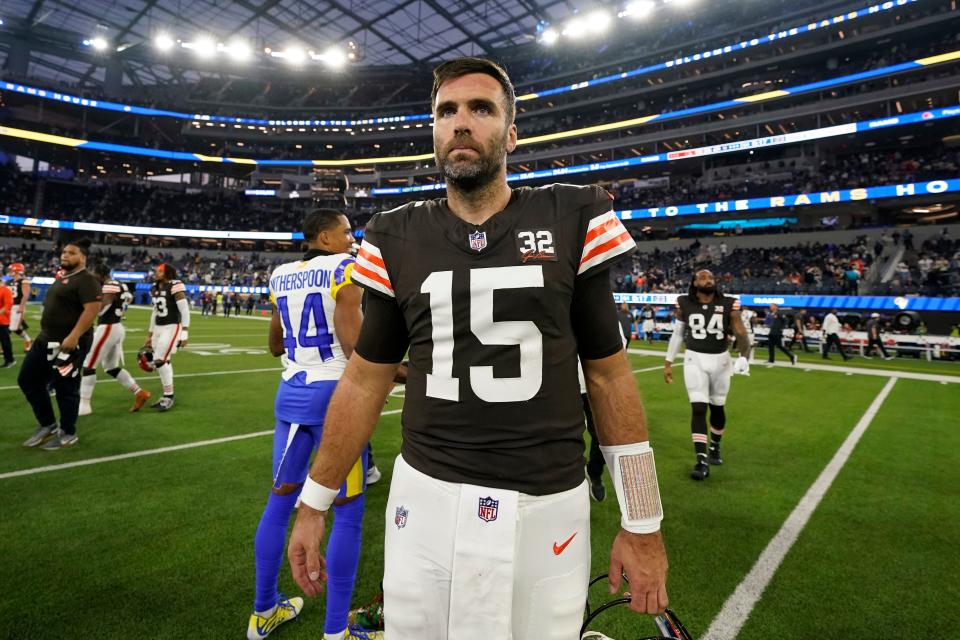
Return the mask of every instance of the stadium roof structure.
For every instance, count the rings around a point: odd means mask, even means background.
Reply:
[[[120,61],[125,84],[146,85],[198,79],[204,75],[250,73],[257,65],[230,65],[228,60],[205,61],[182,50],[179,42],[205,38],[222,43],[237,39],[245,41],[255,55],[250,61],[272,62],[267,47],[279,51],[296,46],[300,52],[320,52],[354,43],[356,63],[368,68],[399,65],[417,67],[458,55],[491,55],[496,49],[534,42],[537,26],[569,12],[570,2],[556,0],[17,0],[9,0],[0,5],[0,54],[9,57],[14,48],[29,48],[30,75],[82,86],[102,81],[108,58]],[[169,50],[166,56],[154,46],[159,34],[167,34]]]

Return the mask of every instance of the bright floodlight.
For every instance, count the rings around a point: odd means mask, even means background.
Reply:
[[[106,49],[108,45],[107,41],[101,37],[96,37],[89,40],[90,46],[95,49],[101,51]]]
[[[288,47],[283,53],[283,57],[292,64],[299,65],[305,61],[306,57],[306,53],[302,48],[296,47]]]
[[[249,60],[252,54],[252,51],[250,47],[246,42],[240,41],[233,41],[224,48],[226,53],[228,53],[232,59],[238,62],[243,62]]]
[[[625,9],[625,14],[631,18],[638,19],[646,17],[653,11],[655,4],[652,0],[637,0],[627,5]]]
[[[541,37],[541,42],[546,45],[551,45],[555,43],[559,38],[560,34],[556,30],[552,28],[548,28],[542,32]]]
[[[587,28],[594,33],[601,33],[605,31],[610,27],[611,21],[611,17],[607,12],[600,10],[595,10],[588,14],[585,19]]]
[[[586,34],[588,26],[583,18],[576,17],[570,20],[566,25],[562,32],[562,34],[571,38],[577,38]]]
[[[173,47],[175,43],[173,39],[169,35],[161,33],[162,34],[157,35],[154,41],[154,44],[157,49],[163,52],[169,51]]]
[[[336,47],[330,47],[324,52],[323,57],[325,63],[332,68],[341,68],[347,63],[347,57],[345,53]]]

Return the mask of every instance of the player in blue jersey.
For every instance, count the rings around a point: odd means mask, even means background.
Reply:
[[[269,285],[274,311],[268,336],[271,354],[282,357],[284,367],[275,402],[276,427],[273,451],[273,486],[255,538],[256,588],[254,611],[249,620],[247,636],[250,640],[262,640],[281,624],[298,616],[304,602],[300,597],[288,598],[278,593],[277,584],[289,520],[308,472],[311,455],[319,444],[327,405],[356,342],[361,324],[361,288],[350,281],[355,259],[348,253],[354,241],[347,216],[333,210],[317,209],[307,215],[302,229],[309,248],[302,260],[281,265],[272,272]],[[334,504],[335,521],[327,550],[328,587],[324,639],[339,639],[369,636],[348,629],[347,618],[359,558],[366,469],[365,453],[354,465]]]

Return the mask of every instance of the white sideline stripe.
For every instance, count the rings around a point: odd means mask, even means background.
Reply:
[[[274,372],[278,372],[284,370],[281,368],[264,368],[260,369],[256,369],[234,370],[197,373],[176,374],[176,379],[196,377],[216,376],[249,373]],[[18,390],[20,388],[17,385],[0,387],[0,391]],[[104,378],[96,380],[96,384],[116,382],[111,378]]]
[[[891,377],[876,397],[830,461],[764,550],[751,570],[728,599],[704,635],[702,640],[733,640],[742,628],[770,581],[832,483],[836,478],[897,381],[898,377]]]
[[[777,362],[772,366],[805,371],[811,370],[880,377],[910,379],[939,382],[960,383],[960,376],[932,374],[899,370],[890,370],[863,368],[836,366],[810,363],[803,361],[794,366],[784,362]],[[664,356],[664,352],[645,349],[628,349],[628,353],[635,355],[654,356]],[[759,367],[761,365],[766,366],[765,362],[758,360],[754,364]]]
[[[274,430],[267,430],[244,434],[159,448],[84,460],[55,465],[51,465],[3,473],[0,473],[0,480],[37,474],[54,471],[134,458],[200,447],[225,443],[274,434]],[[402,409],[383,411],[380,415],[385,416],[401,413]]]

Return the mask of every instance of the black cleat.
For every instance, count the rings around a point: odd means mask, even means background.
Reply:
[[[170,410],[174,406],[175,402],[174,396],[170,395],[170,396],[165,395],[160,398],[160,400],[152,405],[151,406],[152,409],[163,412]]]
[[[598,477],[593,477],[588,474],[586,474],[589,484],[589,491],[592,499],[599,502],[603,501],[606,496],[606,490],[602,480],[602,476]]]
[[[709,466],[705,458],[698,456],[697,462],[692,470],[690,475],[692,479],[699,481],[706,479],[709,476],[710,472]]]
[[[719,444],[711,444],[708,451],[708,458],[707,460],[710,465],[718,466],[724,464],[720,453],[720,449]]]

